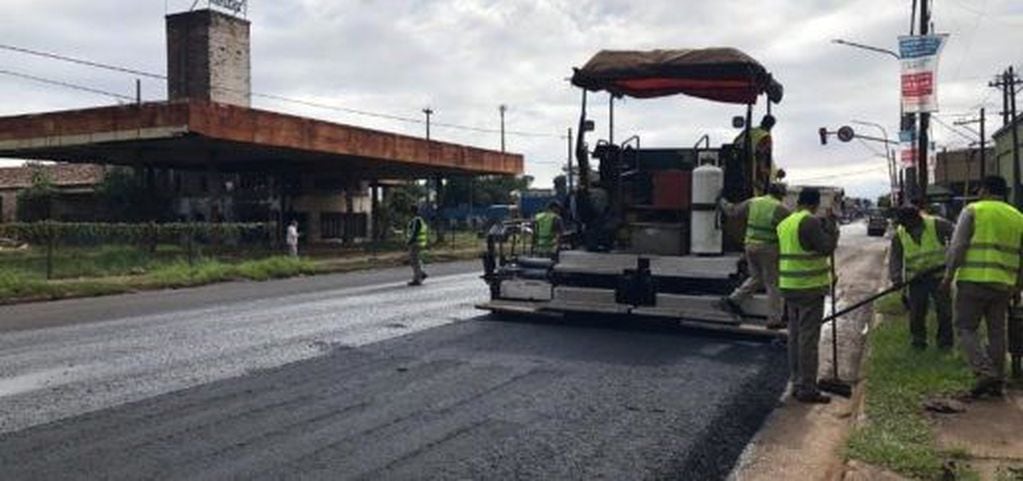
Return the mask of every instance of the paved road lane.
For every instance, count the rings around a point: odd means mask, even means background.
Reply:
[[[539,324],[516,324],[476,319],[359,347],[337,348],[327,355],[26,430],[0,436],[0,460],[8,479],[133,479],[153,477],[183,479],[718,479],[729,472],[736,456],[776,402],[785,380],[784,352],[768,344],[698,337],[690,333],[646,332]]]
[[[0,335],[0,432],[15,430],[45,422],[321,355],[336,347],[362,345],[476,316],[473,303],[488,292],[478,277],[476,263],[436,266],[428,284],[418,289],[404,286],[407,269],[261,283],[237,283],[207,288],[6,307],[0,313],[1,323],[23,327],[30,321],[62,327],[6,332]]]
[[[653,479],[723,479],[779,398],[787,377],[785,350],[774,345],[676,330],[637,330],[623,324],[601,327],[501,322],[473,310],[472,304],[487,297],[474,263],[436,268],[426,288],[404,288],[405,270],[261,283],[250,283],[154,294],[39,305],[41,312],[22,305],[0,311],[20,315],[0,322],[14,330],[0,334],[0,460],[5,479]],[[870,242],[849,238],[839,256],[852,256]],[[58,327],[24,331],[29,321]]]

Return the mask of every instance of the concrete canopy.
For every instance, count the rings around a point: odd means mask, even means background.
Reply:
[[[189,100],[105,107],[4,117],[0,117],[0,157],[57,161],[198,170],[215,169],[222,172],[291,172],[339,174],[361,179],[418,178],[442,175],[520,175],[523,171],[523,156],[448,143],[238,106],[204,101]]]

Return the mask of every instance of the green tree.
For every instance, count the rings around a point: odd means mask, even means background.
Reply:
[[[173,220],[170,195],[159,189],[149,189],[137,173],[127,168],[114,168],[107,171],[101,183],[98,187],[97,192],[104,208],[106,216],[110,221],[125,222],[164,221]]]
[[[23,222],[32,222],[51,219],[53,202],[56,195],[56,191],[49,172],[44,165],[37,163],[30,163],[25,165],[32,170],[31,177],[31,185],[17,195],[17,218]]]
[[[472,183],[472,204],[478,206],[486,206],[496,204],[508,204],[513,202],[513,192],[529,189],[534,179],[530,176],[513,177],[509,176],[482,176],[471,179],[467,176],[460,176],[449,179],[445,187],[443,202],[444,207],[453,207],[469,204],[469,187]]]
[[[886,209],[891,207],[891,200],[890,195],[886,195],[878,196],[877,203],[877,207],[882,209]]]

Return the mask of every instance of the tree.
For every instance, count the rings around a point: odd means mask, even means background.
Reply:
[[[37,163],[27,163],[26,166],[32,170],[31,179],[31,185],[17,195],[17,218],[23,222],[32,222],[51,219],[53,199],[57,194],[49,172],[44,165]]]
[[[173,220],[170,195],[159,189],[148,189],[137,173],[127,168],[113,168],[106,172],[102,181],[98,187],[97,192],[105,211],[108,220],[120,222],[164,221]]]
[[[530,176],[513,177],[509,176],[484,176],[471,179],[472,189],[472,204],[478,206],[487,206],[495,204],[508,204],[513,203],[513,192],[529,189],[534,179]],[[462,205],[468,205],[470,200],[469,193],[470,177],[464,176],[450,178],[445,187],[443,203],[445,207],[456,207]]]
[[[891,207],[891,200],[890,195],[883,195],[878,197],[877,202],[877,206],[882,209],[886,209]]]

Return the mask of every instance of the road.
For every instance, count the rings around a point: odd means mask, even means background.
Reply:
[[[0,308],[0,375],[0,459],[5,479],[223,479],[722,479],[779,398],[787,375],[784,350],[771,344],[706,336],[695,332],[498,321],[471,308],[487,295],[473,262],[435,266],[426,287],[406,288],[404,269],[259,283],[238,283],[204,288]]]

